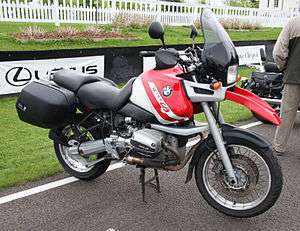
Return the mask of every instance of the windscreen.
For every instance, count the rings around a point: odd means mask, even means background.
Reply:
[[[234,46],[229,36],[210,9],[204,9],[201,16],[201,20],[202,28],[204,39],[204,49],[202,53],[202,60],[206,65],[207,68],[212,72],[219,78],[226,78],[227,73],[227,69],[229,66],[238,64],[238,57]]]

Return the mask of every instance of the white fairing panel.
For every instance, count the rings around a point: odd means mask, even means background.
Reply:
[[[142,82],[142,81],[141,77],[138,77],[134,82],[133,84],[131,98],[130,96],[130,101],[134,104],[155,115],[155,116],[160,123],[165,124],[170,124],[175,122],[173,121],[168,121],[163,119],[157,112],[153,106],[150,100],[147,95],[146,91]]]
[[[223,101],[225,98],[226,88],[223,87],[217,90],[213,90],[210,88],[210,84],[206,84],[193,82],[185,80],[184,79],[184,83],[186,91],[188,96],[192,102],[214,102]],[[212,94],[205,94],[197,93],[195,92],[195,88],[205,91],[212,92]]]

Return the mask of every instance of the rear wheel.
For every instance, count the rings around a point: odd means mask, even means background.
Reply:
[[[90,167],[89,166],[92,162],[106,155],[106,152],[100,153],[96,153],[88,157],[84,157],[79,154],[74,155],[74,154],[71,155],[68,151],[69,147],[58,143],[54,141],[54,146],[56,155],[59,161],[65,170],[65,171],[74,176],[82,180],[90,180],[96,178],[101,175],[106,171],[110,164],[110,160],[105,160],[98,163]],[[68,144],[72,146],[77,146],[79,142],[71,128],[71,126],[68,126],[63,129],[62,133],[67,139]],[[85,141],[94,140],[103,138],[99,131],[95,130],[92,130],[86,133]],[[83,133],[88,127],[92,127],[86,122],[80,126],[80,129]]]
[[[227,147],[237,180],[235,184],[230,183],[222,162],[218,156],[218,151],[216,147],[205,152],[200,157],[195,170],[195,176],[197,185],[200,192],[204,198],[212,207],[225,214],[235,217],[249,217],[256,216],[266,211],[274,205],[280,195],[282,187],[282,177],[281,170],[276,158],[272,154],[272,150],[266,151],[261,149],[244,140],[239,140],[227,144]]]

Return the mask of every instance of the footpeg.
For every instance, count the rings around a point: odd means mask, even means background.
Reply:
[[[147,180],[145,180],[145,167],[141,167],[140,180],[139,178],[142,188],[142,196],[143,202],[145,202],[146,204],[145,197],[145,186],[148,185],[153,188],[156,189],[157,193],[160,193],[160,184],[159,180],[158,171],[157,169],[154,169],[154,176],[151,178]],[[155,183],[152,182],[155,181]]]

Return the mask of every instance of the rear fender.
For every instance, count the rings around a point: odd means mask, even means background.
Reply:
[[[225,144],[229,144],[233,143],[238,140],[246,140],[250,145],[251,143],[254,147],[258,147],[265,150],[266,152],[271,151],[272,144],[266,139],[262,136],[251,131],[235,127],[235,126],[230,125],[226,124],[222,124],[222,133]],[[210,135],[200,143],[195,152],[190,162],[186,179],[185,183],[187,183],[191,180],[192,176],[193,170],[197,164],[201,155],[209,150],[213,151],[216,147],[213,137]]]
[[[70,147],[70,146],[67,142],[68,138],[64,136],[60,130],[58,129],[51,129],[49,132],[49,136],[48,134],[49,139],[53,140],[54,141],[65,146]]]
[[[251,92],[247,90],[238,87],[234,87],[234,89],[232,90],[227,90],[225,95],[225,99],[238,103],[245,106],[246,107],[250,110],[271,123],[277,126],[281,124],[281,120],[276,111],[268,104],[259,97]]]

